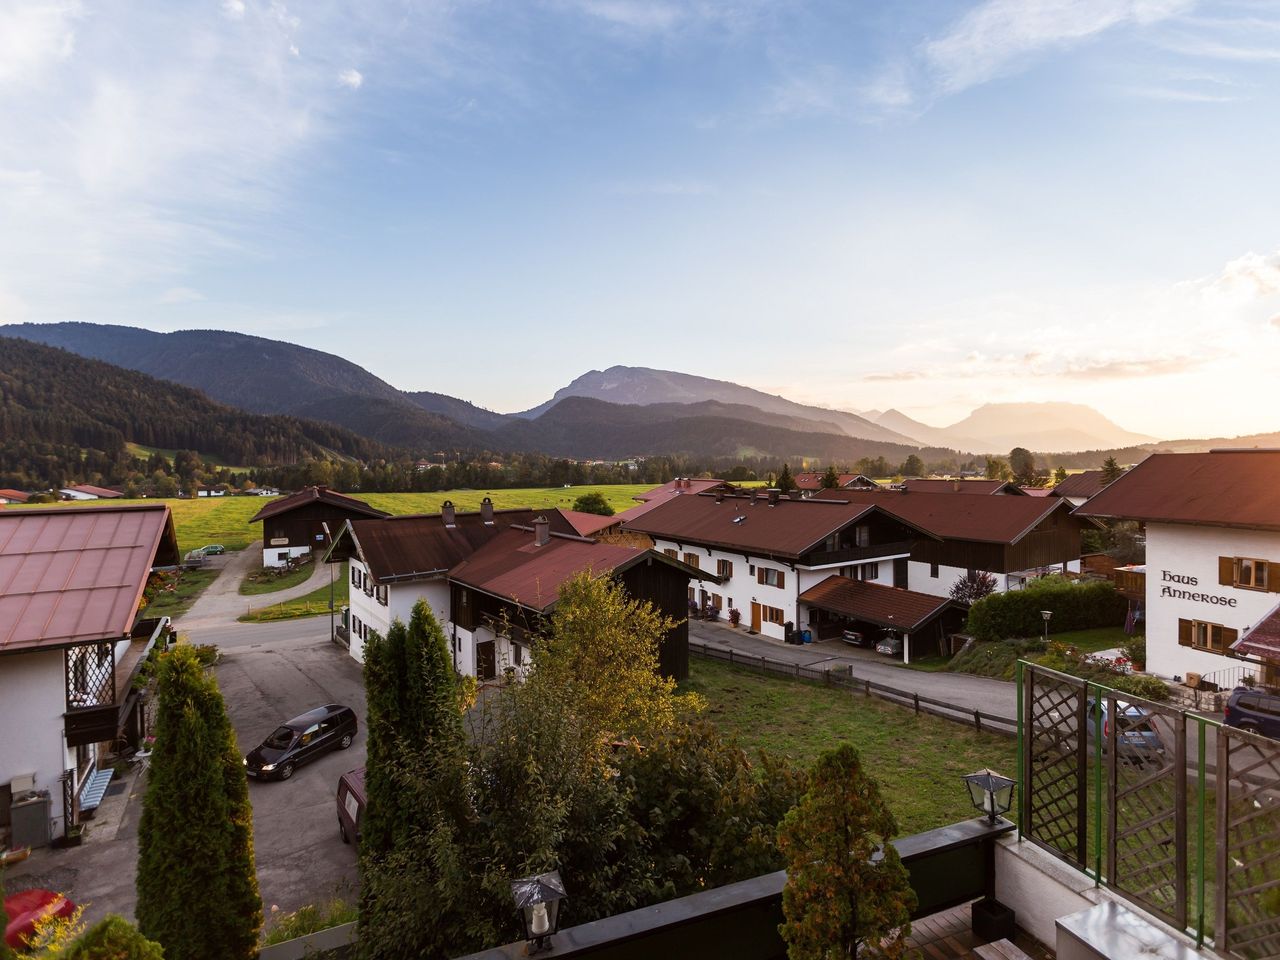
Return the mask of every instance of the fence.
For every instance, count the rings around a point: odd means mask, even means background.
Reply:
[[[1017,729],[1017,720],[1006,718],[853,676],[849,665],[818,669],[795,663],[690,641],[689,646],[690,653],[707,659],[716,660],[761,673],[815,682],[912,708],[917,713],[924,713],[975,728],[979,732],[988,732],[1014,736]]]
[[[1251,960],[1280,954],[1280,744],[1266,738],[1027,662],[1019,662],[1019,833],[1104,885],[1228,956]]]

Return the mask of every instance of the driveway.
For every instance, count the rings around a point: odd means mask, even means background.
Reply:
[[[1016,716],[1017,698],[1015,685],[1011,682],[950,672],[924,672],[891,663],[881,655],[851,648],[839,640],[829,640],[796,646],[774,641],[720,623],[692,620],[688,623],[690,642],[734,650],[749,656],[762,656],[819,670],[847,666],[854,677],[873,681],[910,693],[916,693],[965,708],[1012,719]]]
[[[259,568],[261,564],[261,541],[255,541],[245,549],[229,555],[220,574],[204,591],[186,613],[175,621],[176,628],[185,633],[194,627],[234,623],[251,608],[255,609],[304,596],[323,586],[328,586],[336,570],[329,565],[313,562],[312,573],[306,581],[293,587],[269,593],[247,596],[239,593],[239,585],[248,573]]]
[[[312,707],[335,701],[352,706],[361,724],[355,743],[347,751],[335,751],[299,769],[288,782],[248,783],[254,813],[255,849],[259,883],[269,924],[272,904],[287,912],[340,894],[351,900],[357,877],[356,850],[342,843],[337,829],[335,792],[339,775],[365,763],[365,701],[360,666],[328,639],[328,617],[263,625],[237,625],[237,642],[222,644],[223,659],[215,668],[241,752],[247,752],[283,721]],[[134,917],[138,824],[146,785],[132,772],[113,788],[89,826],[85,844],[73,850],[36,850],[28,860],[6,871],[5,882],[9,892],[39,886],[60,890],[85,907],[89,923],[111,912]]]

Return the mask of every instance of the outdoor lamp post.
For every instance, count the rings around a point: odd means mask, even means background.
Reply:
[[[1012,804],[1012,794],[1016,781],[998,774],[988,768],[964,777],[974,807],[988,816],[990,824],[995,825],[997,817],[1009,811]]]
[[[1047,647],[1048,641],[1049,625],[1052,615],[1052,610],[1041,610],[1040,612],[1044,622],[1044,641]]]
[[[513,898],[520,911],[520,918],[524,937],[528,944],[527,954],[531,955],[549,947],[550,938],[558,929],[559,902],[567,896],[558,870],[539,875],[515,880],[511,884]]]

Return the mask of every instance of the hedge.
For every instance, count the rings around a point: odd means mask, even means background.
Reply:
[[[993,594],[974,603],[968,613],[967,632],[980,641],[993,641],[1040,636],[1045,629],[1041,610],[1051,610],[1050,633],[1124,625],[1128,607],[1127,600],[1118,594],[1110,582],[1075,583],[1058,578],[1047,578],[1033,583],[1022,590]]]

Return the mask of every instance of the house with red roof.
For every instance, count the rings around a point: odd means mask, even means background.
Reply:
[[[20,504],[28,502],[32,494],[13,489],[4,488],[0,488],[0,504]]]
[[[1127,520],[1141,524],[1145,534],[1145,564],[1124,569],[1128,580],[1144,598],[1148,670],[1170,678],[1186,679],[1197,673],[1206,682],[1229,688],[1249,677],[1269,685],[1280,685],[1280,507],[1280,450],[1221,449],[1203,453],[1153,454],[1084,501],[1075,514],[1106,521]]]
[[[64,500],[72,500],[118,499],[124,497],[121,491],[89,484],[79,484],[60,489],[59,493]]]
[[[42,843],[61,835],[100,800],[112,775],[106,757],[124,743],[138,744],[143,733],[144,716],[133,681],[154,644],[167,629],[168,619],[139,620],[144,591],[154,568],[176,564],[180,559],[171,514],[164,504],[75,509],[56,507],[0,512],[0,732],[0,825],[14,823],[9,807],[30,797],[41,815],[23,820]]]
[[[364,518],[382,518],[388,515],[358,499],[338,493],[323,485],[307,487],[294,493],[267,503],[250,519],[250,523],[262,523],[263,567],[282,567],[297,559],[311,555],[313,550],[322,553],[330,547],[333,537],[346,520]]]

